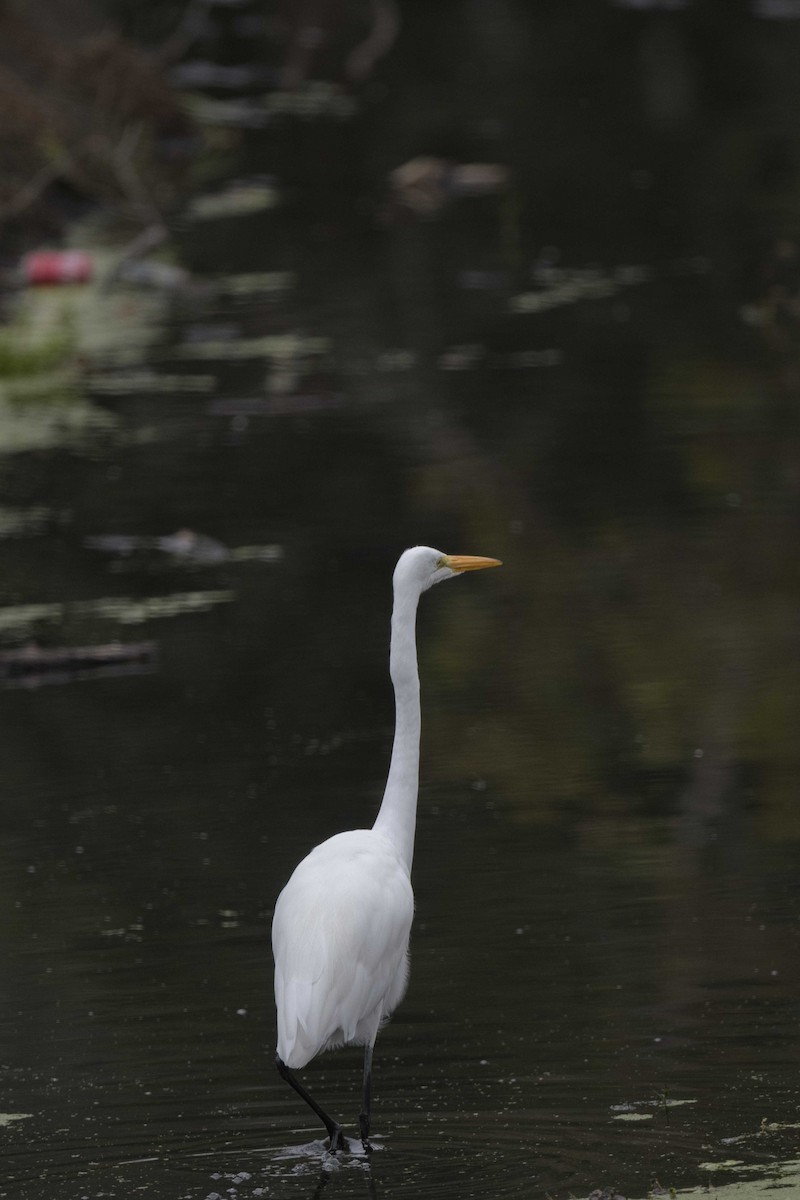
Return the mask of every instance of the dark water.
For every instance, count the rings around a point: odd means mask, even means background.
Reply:
[[[338,1196],[583,1196],[600,1187],[643,1198],[649,1189],[770,1184],[800,1196],[798,1057],[800,623],[800,450],[793,261],[773,241],[791,234],[790,175],[762,178],[751,165],[777,155],[770,123],[792,93],[768,88],[798,26],[755,21],[736,46],[750,67],[742,95],[708,74],[714,27],[626,15],[620,90],[597,109],[599,77],[546,90],[529,114],[540,141],[526,158],[515,91],[551,69],[536,39],[510,58],[507,95],[497,63],[514,43],[513,6],[502,4],[487,105],[506,114],[521,196],[454,202],[431,221],[384,212],[379,173],[436,142],[391,121],[403,104],[421,128],[442,120],[442,99],[402,38],[377,98],[369,92],[354,122],[324,119],[253,132],[235,148],[238,177],[275,172],[283,203],[240,216],[182,215],[174,234],[193,281],[163,299],[124,286],[103,294],[86,319],[88,376],[76,392],[3,403],[1,648],[44,647],[59,653],[39,666],[4,660],[0,770],[4,970],[0,984],[0,1196],[15,1198]],[[400,550],[417,542],[504,558],[504,569],[426,595],[419,615],[424,737],[410,994],[376,1047],[376,1154],[326,1161],[317,1127],[274,1072],[269,926],[274,898],[297,860],[323,836],[371,821],[381,794],[393,726],[387,663],[390,570]],[[360,1053],[329,1054],[307,1070],[309,1085],[356,1132]],[[466,104],[478,6],[465,6],[463,55],[448,92]],[[647,91],[641,64],[660,63],[674,86]],[[451,35],[434,21],[425,31],[429,52]],[[645,105],[633,130],[625,87]],[[417,36],[423,10],[407,6],[408,27]],[[723,219],[707,210],[725,194]]]

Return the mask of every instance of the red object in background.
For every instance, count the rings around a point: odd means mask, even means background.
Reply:
[[[24,278],[28,284],[80,283],[88,281],[91,277],[93,268],[92,257],[85,251],[38,251],[27,255],[23,261]]]

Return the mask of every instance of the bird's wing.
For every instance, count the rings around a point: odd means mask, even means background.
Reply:
[[[357,831],[324,842],[300,864],[278,899],[273,924],[273,945],[275,960],[275,993],[278,1012],[278,1054],[289,1066],[300,1067],[328,1046],[362,1040],[359,1023],[371,1018],[376,1026],[383,1012],[400,1000],[404,986],[406,954],[413,913],[413,896],[408,874],[392,848],[371,831]]]

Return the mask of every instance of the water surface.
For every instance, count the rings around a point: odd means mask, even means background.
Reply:
[[[628,1196],[750,1179],[797,1189],[798,933],[798,447],[792,322],[742,320],[753,241],[662,215],[674,205],[674,177],[644,163],[640,143],[604,129],[619,158],[585,164],[591,180],[647,191],[646,212],[557,207],[552,188],[509,250],[509,211],[468,204],[430,222],[384,220],[370,170],[340,175],[328,208],[317,183],[338,151],[376,134],[357,126],[302,125],[301,145],[282,127],[245,138],[236,167],[263,194],[265,163],[292,176],[288,201],[220,214],[223,179],[175,228],[192,283],[156,301],[124,286],[82,311],[90,333],[85,380],[2,409],[0,651],[47,648],[63,659],[3,676],[0,769],[4,968],[0,992],[0,1061],[3,1065],[1,1198],[144,1196],[159,1198],[338,1196],[581,1196],[608,1187]],[[318,1127],[274,1072],[269,926],[274,899],[297,860],[327,834],[372,822],[381,793],[393,728],[387,654],[391,567],[402,548],[418,542],[505,559],[503,571],[460,580],[423,598],[419,621],[424,734],[410,992],[375,1051],[375,1155],[326,1159]],[[355,1135],[361,1056],[353,1050],[325,1056],[307,1070],[308,1084]],[[579,94],[546,98],[554,128],[581,129]],[[695,144],[681,125],[652,154],[689,154]],[[539,169],[552,179],[563,162],[556,141],[540,143]],[[410,74],[408,112],[429,116]],[[102,647],[148,646],[125,662]],[[698,98],[703,138],[716,128]],[[759,207],[742,183],[741,210]]]

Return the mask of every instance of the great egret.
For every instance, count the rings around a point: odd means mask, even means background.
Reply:
[[[390,672],[395,694],[396,725],[387,783],[373,828],[339,833],[320,844],[299,863],[277,900],[272,927],[278,1033],[276,1063],[279,1072],[327,1127],[332,1153],[345,1146],[340,1124],[329,1116],[292,1073],[323,1051],[347,1044],[364,1045],[363,1102],[359,1122],[362,1144],[369,1151],[372,1052],[377,1033],[405,994],[408,976],[408,946],[414,906],[410,876],[415,835],[421,718],[415,632],[417,606],[421,594],[432,585],[469,571],[502,565],[494,558],[448,555],[429,547],[416,547],[403,552],[393,574],[394,599],[391,623]]]

